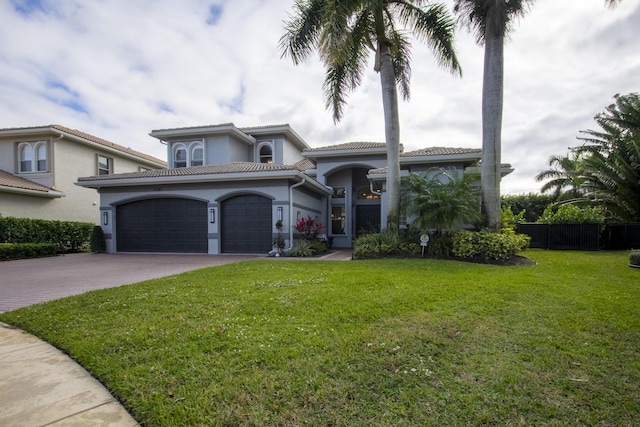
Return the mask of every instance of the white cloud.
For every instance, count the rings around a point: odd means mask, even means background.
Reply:
[[[0,127],[30,126],[58,123],[164,158],[166,149],[148,134],[152,129],[233,122],[240,126],[290,123],[313,147],[356,140],[384,141],[384,132],[379,77],[373,70],[366,75],[360,88],[349,96],[343,120],[335,126],[330,112],[325,109],[322,91],[324,71],[316,57],[296,67],[279,53],[277,45],[293,2],[285,0],[195,1],[186,2],[109,0],[101,2],[39,0],[35,1],[0,0],[0,97]],[[517,25],[505,50],[505,83],[502,160],[511,163],[517,170],[502,182],[503,193],[537,191],[541,185],[533,180],[552,154],[564,154],[569,146],[575,146],[579,130],[595,127],[593,116],[611,103],[613,94],[639,91],[640,53],[637,42],[640,25],[640,5],[626,0],[613,10],[606,9],[603,0],[539,0]],[[481,147],[481,99],[483,50],[464,29],[458,31],[457,50],[465,77],[457,79],[435,65],[431,52],[418,42],[413,47],[411,102],[401,104],[401,137],[406,150],[430,146]]]

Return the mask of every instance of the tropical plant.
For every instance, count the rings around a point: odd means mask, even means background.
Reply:
[[[640,222],[640,94],[632,93],[627,95],[614,95],[615,103],[608,106],[604,112],[595,116],[595,120],[601,128],[601,131],[590,130],[582,131],[583,136],[578,138],[585,143],[576,149],[584,159],[584,183],[585,199],[606,209],[610,218],[625,221]]]
[[[548,180],[541,188],[541,192],[551,192],[556,201],[572,200],[579,198],[583,195],[582,186],[584,182],[583,176],[584,172],[584,166],[577,151],[573,150],[566,156],[551,155],[549,159],[548,163],[551,168],[540,172],[535,178],[537,182]]]
[[[523,213],[523,218],[525,222],[535,222],[544,211],[548,205],[554,203],[554,199],[553,196],[547,194],[527,193],[529,194],[509,195],[505,195],[501,197],[501,202],[503,207],[509,207],[513,213]]]
[[[523,16],[534,0],[454,0],[454,11],[474,34],[478,45],[484,45],[484,64],[482,104],[482,150],[481,173],[482,203],[487,225],[490,229],[499,230],[501,223],[500,188],[501,172],[501,137],[503,102],[504,58],[504,40],[511,30],[515,19]]]
[[[417,216],[410,225],[425,233],[434,228],[439,235],[444,231],[450,233],[465,224],[473,223],[481,220],[479,193],[477,188],[470,184],[477,179],[477,175],[464,175],[451,170],[439,169],[421,173],[412,173],[403,179],[403,206],[407,215]]]
[[[324,229],[324,224],[314,219],[309,216],[306,218],[302,218],[295,223],[297,224],[293,227],[307,240],[315,239],[318,234]]]
[[[316,49],[327,70],[323,87],[327,108],[332,110],[335,123],[342,118],[347,92],[353,91],[360,85],[370,51],[375,53],[375,71],[380,73],[385,125],[385,139],[387,147],[387,227],[392,230],[398,230],[400,201],[399,134],[399,116],[397,94],[398,84],[404,100],[409,100],[410,60],[411,45],[407,34],[400,26],[407,27],[417,39],[426,43],[433,51],[439,64],[456,74],[462,74],[453,46],[454,22],[443,4],[424,5],[422,0],[381,0],[373,1],[351,0],[297,0],[294,7],[294,13],[285,24],[285,33],[280,40],[280,48],[284,56],[290,56],[295,64],[301,63]]]
[[[601,208],[589,206],[582,208],[574,204],[561,204],[563,205],[555,206],[551,205],[545,209],[544,213],[537,221],[538,223],[555,224],[578,224],[582,223],[597,224],[603,224],[605,220],[605,216]]]

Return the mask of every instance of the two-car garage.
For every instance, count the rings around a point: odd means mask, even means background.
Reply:
[[[167,197],[138,200],[118,205],[116,209],[116,239],[118,252],[204,253],[209,253],[209,216],[206,202],[189,198]],[[272,202],[269,198],[253,194],[242,194],[221,201],[220,222],[221,253],[266,253],[272,248]]]

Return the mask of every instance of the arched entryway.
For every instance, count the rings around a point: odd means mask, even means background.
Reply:
[[[221,236],[221,252],[226,253],[268,253],[272,248],[273,233],[272,208],[272,199],[263,196],[251,194],[233,196],[221,202],[221,223],[220,228]]]

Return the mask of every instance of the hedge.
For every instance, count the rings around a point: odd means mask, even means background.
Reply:
[[[467,258],[477,258],[499,260],[506,260],[514,256],[528,247],[530,241],[530,237],[522,234],[508,233],[498,233],[486,231],[470,232],[472,231],[461,231],[453,235],[453,246],[452,255]]]
[[[53,244],[57,247],[57,252],[76,252],[86,248],[89,243],[94,224],[90,223],[80,222],[34,219],[10,217],[0,217],[0,242],[21,244],[28,243],[40,243]]]
[[[9,260],[27,258],[35,258],[56,255],[58,247],[56,244],[48,243],[0,243],[0,260]]]

